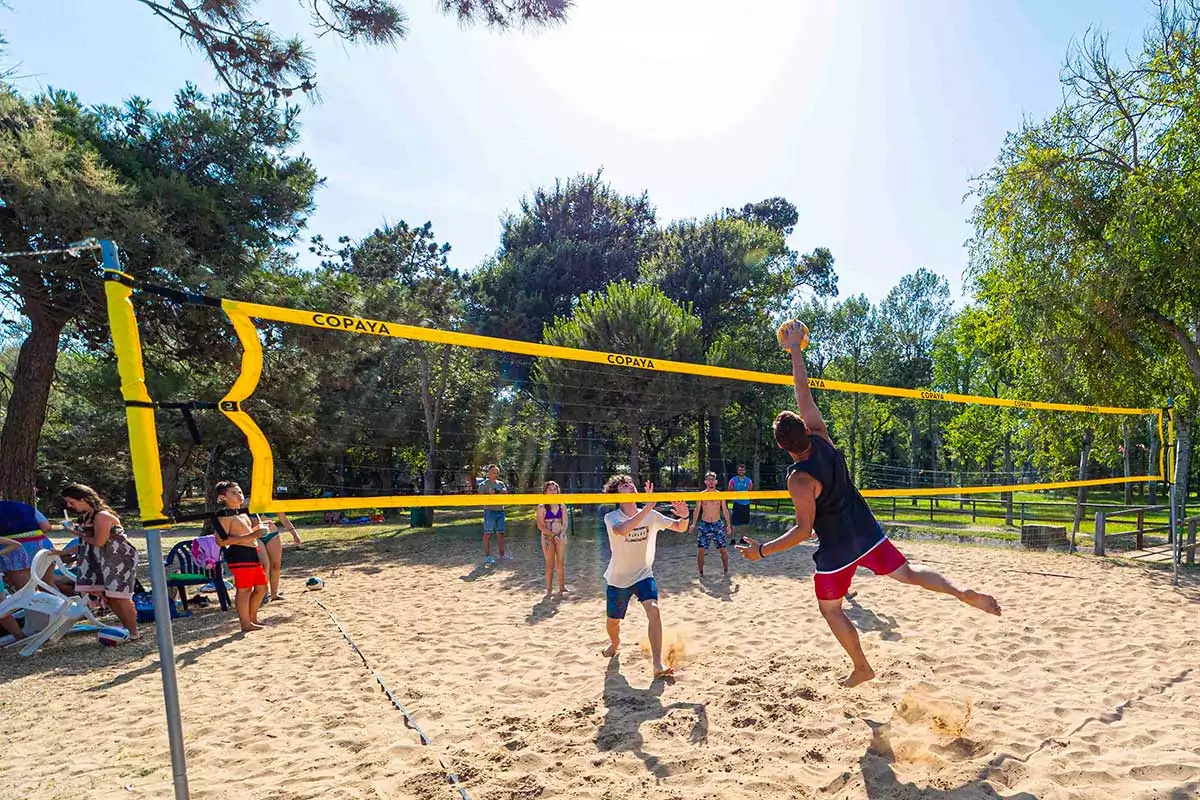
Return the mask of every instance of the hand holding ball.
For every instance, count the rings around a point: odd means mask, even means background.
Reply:
[[[796,348],[802,351],[807,348],[809,341],[809,330],[804,323],[793,320],[789,320],[781,324],[777,332],[777,341],[782,348],[790,351]]]

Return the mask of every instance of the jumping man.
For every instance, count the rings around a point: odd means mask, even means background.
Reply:
[[[780,537],[763,544],[749,538],[737,549],[753,562],[793,547],[817,534],[820,543],[814,557],[816,568],[814,580],[820,610],[834,635],[852,661],[853,671],[841,682],[843,686],[854,686],[876,677],[862,650],[858,633],[841,606],[858,566],[863,566],[880,575],[954,597],[982,611],[999,616],[1001,609],[994,597],[959,587],[929,568],[910,564],[888,539],[860,493],[852,483],[842,453],[834,447],[826,425],[811,395],[802,352],[808,341],[808,329],[802,324],[791,320],[779,328],[779,343],[791,353],[796,400],[801,414],[785,411],[779,413],[774,423],[775,442],[790,455],[794,463],[787,470],[787,487],[795,509],[796,524]]]

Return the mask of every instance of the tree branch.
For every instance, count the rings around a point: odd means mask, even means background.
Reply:
[[[1200,350],[1191,336],[1172,319],[1167,317],[1152,309],[1144,309],[1145,316],[1156,324],[1177,341],[1183,351],[1194,380],[1200,385]]]

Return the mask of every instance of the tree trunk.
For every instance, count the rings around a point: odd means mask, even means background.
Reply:
[[[918,411],[914,406],[910,427],[909,470],[909,488],[915,488],[917,485],[917,466],[919,459],[920,437],[919,432]],[[911,505],[915,506],[919,503],[915,496],[911,500]]]
[[[860,396],[857,392],[852,395],[852,417],[849,432],[849,441],[850,461],[849,468],[851,479],[858,486],[860,476],[857,474],[858,429],[860,410]]]
[[[194,445],[189,441],[183,448],[179,456],[175,458],[169,458],[164,461],[162,471],[163,493],[162,501],[164,508],[170,510],[175,507],[179,499],[179,484],[180,476],[189,461],[194,450]]]
[[[761,436],[756,434],[754,441],[753,458],[751,468],[751,476],[753,483],[753,487],[756,491],[761,488]]]
[[[1150,444],[1147,474],[1157,474],[1159,457],[1159,440],[1154,418],[1151,418],[1148,422]],[[1150,479],[1147,483],[1147,504],[1153,506],[1157,504],[1157,481]]]
[[[216,511],[215,485],[217,480],[217,468],[224,449],[224,445],[215,445],[208,450],[203,477],[203,486],[206,511]]]
[[[1192,445],[1192,439],[1190,435],[1191,421],[1182,415],[1177,415],[1175,422],[1176,444],[1175,467],[1177,518],[1181,520],[1186,518],[1186,501],[1189,484],[1190,456]]]
[[[1131,439],[1129,431],[1129,427],[1126,420],[1122,419],[1121,424],[1121,430],[1123,446],[1123,475],[1127,480],[1131,475]],[[1124,505],[1131,506],[1133,501],[1132,498],[1133,484],[1127,481],[1124,485]]]
[[[37,460],[37,444],[45,418],[49,395],[54,376],[60,336],[65,322],[47,314],[31,301],[26,306],[31,326],[30,331],[20,348],[14,373],[12,390],[0,439],[0,496],[8,500],[32,502]]]
[[[721,413],[709,414],[708,420],[708,457],[709,469],[717,472],[719,476],[728,474],[728,469],[724,462],[722,450],[722,420]]]
[[[1094,441],[1094,433],[1092,429],[1087,429],[1084,433],[1081,450],[1081,454],[1078,475],[1079,480],[1087,480],[1089,455]],[[1088,487],[1080,486],[1077,493],[1077,500],[1074,517],[1073,528],[1073,534],[1078,534],[1084,510]]]
[[[437,469],[437,437],[441,411],[450,372],[450,347],[442,346],[442,355],[436,390],[434,386],[430,362],[426,349],[421,342],[415,342],[420,375],[421,398],[425,421],[427,442],[426,459],[426,467],[423,482],[423,494],[438,494]]]
[[[1006,482],[1013,483],[1013,469],[1011,445],[1011,433],[1005,435],[1004,446],[1004,466],[1006,478]],[[1002,499],[1005,504],[1005,526],[1013,526],[1013,492],[1006,492],[1002,494]]]
[[[635,482],[638,481],[638,477],[640,441],[640,423],[636,421],[630,421],[629,425],[630,445],[629,462],[630,460],[630,475],[634,478]],[[649,480],[657,482],[657,476],[650,476]]]
[[[697,465],[697,476],[703,475],[707,469],[707,462],[705,457],[706,451],[706,421],[704,413],[702,411],[697,417],[697,437],[696,441]]]
[[[583,487],[592,491],[599,491],[601,480],[596,466],[594,434],[595,428],[589,423],[578,423],[576,429],[578,440],[578,449],[581,465],[581,479],[585,482]]]

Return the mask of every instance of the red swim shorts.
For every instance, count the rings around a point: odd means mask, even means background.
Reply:
[[[239,589],[251,589],[260,585],[264,586],[268,584],[266,574],[262,567],[261,563],[235,563],[228,565],[233,575],[235,587]]]
[[[857,568],[861,566],[869,569],[877,575],[888,575],[906,563],[906,558],[892,543],[889,539],[885,538],[853,563],[833,572],[819,572],[814,575],[815,594],[819,600],[831,600],[840,599],[846,595],[850,587]]]

